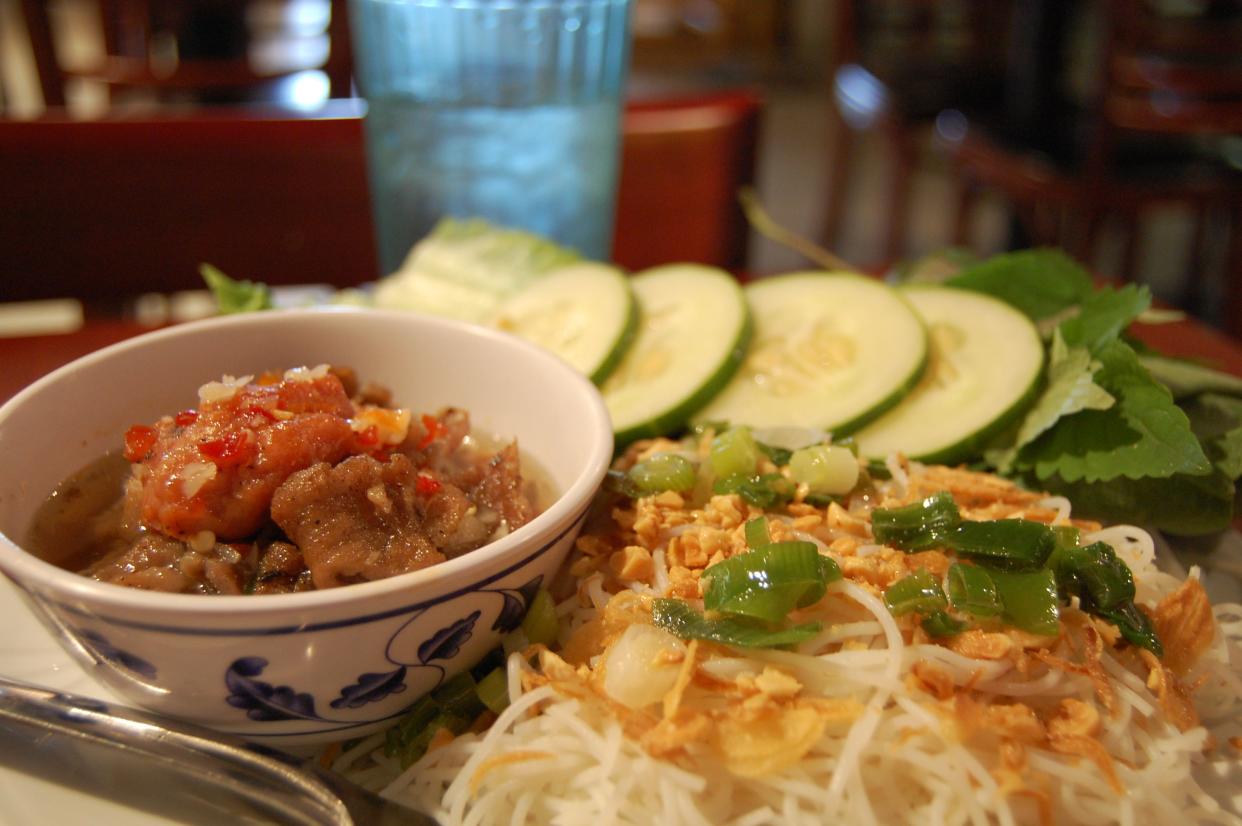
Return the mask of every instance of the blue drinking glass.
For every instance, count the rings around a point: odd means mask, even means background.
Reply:
[[[529,230],[603,261],[609,256],[615,206],[622,95],[628,65],[630,0],[351,0],[351,12],[357,81],[368,106],[365,124],[370,185],[382,274],[396,270],[411,248],[442,217],[481,217],[500,225]]]

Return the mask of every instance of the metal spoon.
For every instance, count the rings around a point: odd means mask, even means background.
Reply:
[[[147,797],[175,796],[177,818],[187,818],[186,810],[198,806],[211,813],[208,822],[226,814],[242,822],[295,824],[299,826],[397,826],[433,826],[435,821],[427,815],[381,797],[318,765],[315,760],[302,758],[202,728],[85,697],[16,682],[0,677],[0,745],[0,761],[25,772],[39,774],[63,784],[105,794],[129,805],[144,805],[135,795],[108,793],[124,783],[90,782],[91,766],[128,764],[141,784],[133,788],[159,791]]]

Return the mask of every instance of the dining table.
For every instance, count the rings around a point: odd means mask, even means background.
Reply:
[[[76,359],[99,349],[154,330],[167,324],[168,320],[142,321],[119,304],[98,307],[87,304],[83,309],[80,321],[57,333],[0,336],[0,404],[42,376]],[[1135,323],[1130,331],[1134,337],[1160,353],[1191,360],[1242,378],[1242,342],[1193,317],[1181,315],[1156,323]],[[743,274],[742,279],[757,277]]]

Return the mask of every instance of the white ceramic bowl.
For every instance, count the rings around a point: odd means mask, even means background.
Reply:
[[[14,581],[72,654],[95,667],[94,675],[116,692],[154,711],[252,738],[295,744],[350,737],[383,727],[428,690],[476,662],[518,624],[539,584],[548,582],[570,548],[612,454],[612,431],[602,400],[590,383],[553,356],[515,338],[470,325],[405,313],[338,309],[249,314],[173,327],[109,347],[53,372],[0,407],[0,568]],[[152,593],[95,581],[50,565],[20,548],[36,508],[59,482],[89,461],[119,446],[125,429],[191,405],[202,382],[220,377],[319,363],[346,365],[392,389],[396,401],[421,413],[452,405],[469,410],[473,427],[500,437],[517,437],[521,451],[544,469],[561,496],[532,522],[488,546],[430,568],[380,581],[304,593],[256,596],[212,596]]]

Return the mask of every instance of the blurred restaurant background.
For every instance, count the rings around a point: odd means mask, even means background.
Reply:
[[[720,159],[722,180],[752,182],[774,222],[870,272],[883,273],[933,254],[929,265],[1039,244],[1059,245],[1100,274],[1145,283],[1161,298],[1239,336],[1242,330],[1242,2],[1221,0],[635,0],[629,100],[703,100],[740,89],[757,101],[758,136],[750,146],[744,136]],[[349,49],[339,0],[0,0],[0,105],[5,120],[109,118],[269,103],[313,116],[329,98],[351,97]],[[736,257],[718,262],[755,274],[809,267],[804,256],[734,222]],[[678,190],[680,167],[672,166],[661,180],[670,199]]]

